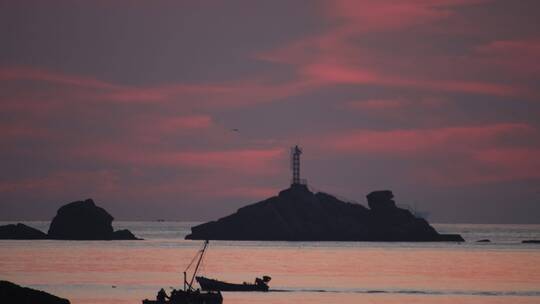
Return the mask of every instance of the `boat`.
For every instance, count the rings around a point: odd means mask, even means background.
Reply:
[[[201,276],[197,276],[196,279],[200,286],[202,290],[209,291],[240,291],[244,292],[260,291],[265,292],[269,290],[268,282],[272,279],[268,276],[263,276],[263,278],[256,278],[254,283],[247,283],[237,284],[220,281],[215,279],[211,279]]]
[[[157,300],[150,300],[146,299],[141,302],[144,304],[223,304],[223,298],[220,293],[210,292],[207,293],[196,290],[192,291],[188,290],[187,291],[181,290],[173,290],[170,297],[167,299]]]
[[[198,252],[184,272],[184,284],[183,289],[173,289],[168,297],[163,288],[157,293],[156,300],[152,300],[146,299],[141,302],[144,304],[223,304],[223,298],[220,291],[201,291],[192,287],[198,270],[209,242],[206,240],[202,249],[198,251]],[[191,266],[197,257],[199,257],[191,280],[188,283],[187,276],[187,271]]]

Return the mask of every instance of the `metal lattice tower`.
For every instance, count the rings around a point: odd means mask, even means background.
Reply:
[[[292,180],[292,185],[296,185],[301,184],[300,173],[300,156],[302,153],[302,149],[297,145],[291,148],[291,160]]]

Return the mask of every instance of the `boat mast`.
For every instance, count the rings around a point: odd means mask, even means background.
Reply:
[[[210,241],[206,240],[202,249],[200,252],[200,256],[195,268],[193,275],[189,284],[190,289],[192,289],[192,285],[194,281],[196,275],[201,262],[203,258],[204,254],[209,242]]]

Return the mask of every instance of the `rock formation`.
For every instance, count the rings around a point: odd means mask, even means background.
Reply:
[[[101,207],[97,207],[91,198],[84,201],[78,201],[67,204],[58,209],[57,214],[52,221],[48,233],[49,237],[53,239],[80,240],[106,240],[111,239],[113,231],[112,223],[113,217]]]
[[[321,192],[313,193],[304,185],[296,184],[274,196],[263,201],[241,208],[235,213],[215,221],[208,222],[191,228],[192,232],[186,239],[205,240],[263,240],[302,241],[455,241],[460,242],[465,240],[459,235],[446,235],[440,234],[422,218],[417,218],[407,210],[398,208],[393,200],[393,195],[391,191],[378,191],[370,193],[367,197],[370,209],[358,204],[344,202],[331,195]]]
[[[19,223],[17,224],[12,224],[0,226],[0,239],[17,239],[24,240],[43,239],[47,239],[47,234],[41,231],[23,224]]]
[[[113,231],[112,222],[114,218],[106,211],[102,208],[97,206],[91,198],[86,200],[73,202],[63,206],[57,211],[57,215],[52,220],[48,233],[48,237],[52,239],[69,240],[132,240],[137,239],[132,233],[127,230],[123,230],[115,232]]]
[[[127,229],[123,229],[121,230],[117,230],[113,232],[112,237],[113,240],[141,240],[135,236],[132,232]]]
[[[52,295],[43,291],[33,289],[25,287],[20,286],[16,284],[6,281],[0,281],[0,303],[28,303],[51,304],[68,304],[71,302],[69,300]]]
[[[20,223],[15,225],[13,224],[0,226],[0,239],[45,239],[68,240],[140,240],[127,229],[114,231],[112,225],[113,217],[101,207],[96,206],[92,199],[88,199],[84,201],[76,201],[63,206],[58,210],[50,225],[48,234],[36,229]]]
[[[522,243],[525,244],[540,244],[540,240],[523,240]]]

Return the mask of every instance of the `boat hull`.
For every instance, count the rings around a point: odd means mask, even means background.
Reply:
[[[224,282],[199,276],[195,278],[200,285],[202,290],[209,291],[228,291],[251,292],[265,292],[269,290],[268,285],[262,284],[250,284],[246,283],[240,284],[236,284]]]
[[[170,299],[164,301],[150,300],[146,299],[141,302],[144,304],[223,304],[223,298],[221,294],[214,292],[182,291],[177,291],[176,295],[171,295]]]

